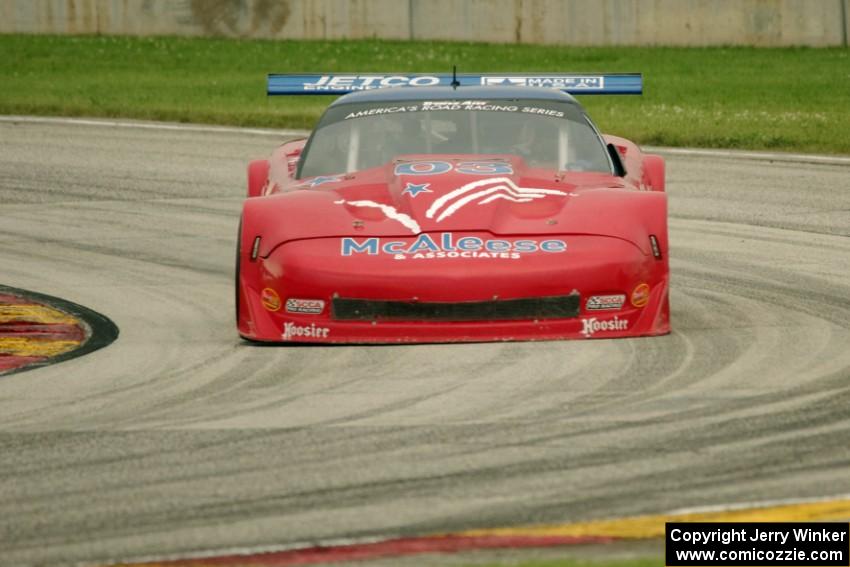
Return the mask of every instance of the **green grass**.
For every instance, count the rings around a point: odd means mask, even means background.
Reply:
[[[431,42],[351,41],[276,41],[192,38],[152,38],[0,35],[0,114],[18,114],[118,117],[273,127],[311,127],[330,97],[265,97],[265,75],[269,72],[327,71],[449,71],[454,63],[463,71],[574,71],[643,72],[644,96],[582,97],[581,101],[602,129],[645,144],[762,149],[850,154],[850,50],[844,48],[816,49],[572,47]]]

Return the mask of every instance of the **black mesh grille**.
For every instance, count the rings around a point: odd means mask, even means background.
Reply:
[[[332,302],[332,317],[336,320],[353,320],[442,321],[513,320],[570,318],[577,317],[580,309],[580,296],[576,293],[571,295],[474,302],[416,302],[334,298]]]

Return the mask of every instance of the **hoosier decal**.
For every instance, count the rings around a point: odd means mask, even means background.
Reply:
[[[319,327],[315,324],[301,326],[291,322],[285,322],[283,329],[282,340],[286,341],[302,339],[323,339],[328,337],[330,329],[322,327]]]
[[[623,331],[628,329],[629,324],[629,320],[619,318],[615,315],[613,318],[605,320],[600,320],[595,317],[582,319],[583,327],[581,333],[586,337],[592,337],[596,332],[603,331]]]
[[[538,253],[564,253],[567,249],[567,243],[562,240],[550,239],[541,241],[528,239],[515,240],[493,239],[484,239],[467,235],[456,240],[453,233],[447,232],[439,235],[421,234],[413,241],[389,240],[378,237],[360,239],[348,237],[341,238],[341,256],[351,256],[359,254],[374,255],[384,254],[391,255],[397,260],[412,259],[461,258],[478,258],[519,259],[523,254]]]

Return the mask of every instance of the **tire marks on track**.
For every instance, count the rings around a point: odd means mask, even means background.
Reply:
[[[259,348],[239,342],[232,326],[232,257],[246,161],[270,150],[269,138],[232,133],[74,126],[0,124],[0,200],[4,201],[0,256],[4,278],[91,306],[108,315],[122,328],[122,339],[106,351],[0,382],[0,453],[0,508],[14,512],[0,522],[0,556],[16,563],[90,561],[345,537],[405,535],[601,518],[728,502],[850,493],[850,415],[850,326],[850,225],[849,168],[830,165],[765,166],[761,161],[675,156],[669,162],[673,335],[660,338],[611,341],[376,347]],[[39,188],[74,187],[59,203]],[[16,190],[14,181],[25,167],[29,190]],[[98,182],[102,169],[111,171],[108,183]],[[31,164],[37,148],[44,163]]]

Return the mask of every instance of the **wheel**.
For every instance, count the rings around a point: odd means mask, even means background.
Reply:
[[[240,216],[239,226],[237,234],[236,249],[235,280],[235,314],[237,327],[238,327],[240,318],[240,263],[241,249],[242,219]]]

